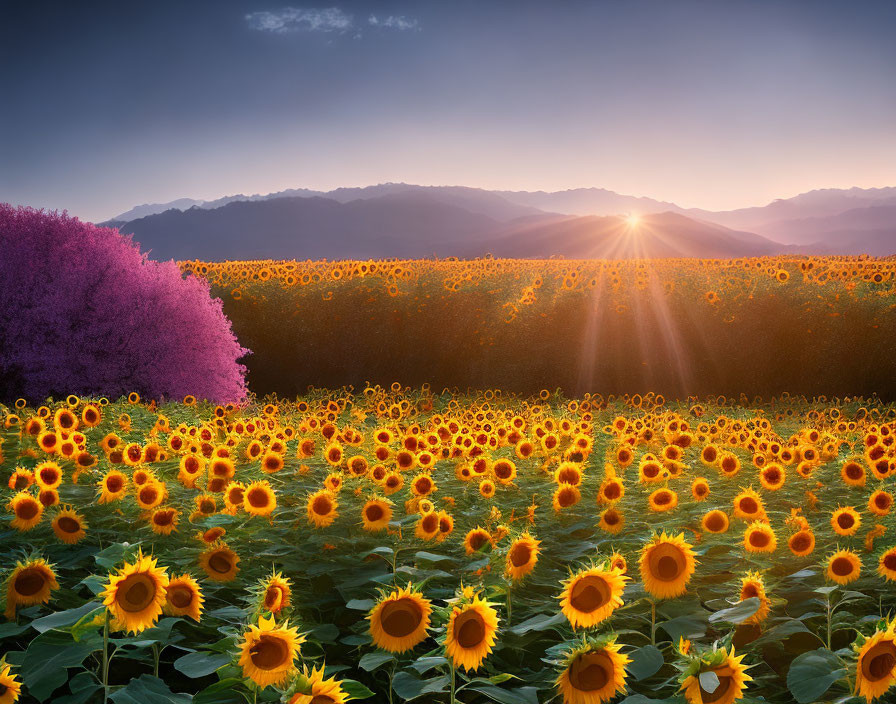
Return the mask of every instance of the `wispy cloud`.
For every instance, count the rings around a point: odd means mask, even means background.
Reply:
[[[300,32],[343,33],[353,32],[355,37],[360,36],[363,22],[357,23],[352,15],[337,7],[323,8],[304,8],[286,7],[280,10],[255,12],[244,15],[250,29],[279,34]],[[421,28],[419,21],[412,17],[392,15],[381,17],[371,14],[366,22],[368,26],[382,29],[400,31],[417,31]]]
[[[375,15],[371,14],[368,19],[368,23],[372,26],[393,29],[401,31],[417,30],[420,28],[419,21],[416,19],[403,16],[390,16],[379,18]]]
[[[346,32],[354,29],[354,20],[352,16],[335,7],[319,9],[287,7],[277,11],[252,12],[244,17],[252,29],[276,33],[285,33],[305,31],[316,32]]]

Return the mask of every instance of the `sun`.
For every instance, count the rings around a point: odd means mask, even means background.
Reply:
[[[640,215],[636,214],[632,214],[626,217],[626,221],[627,225],[631,228],[635,228],[640,224],[641,220]]]

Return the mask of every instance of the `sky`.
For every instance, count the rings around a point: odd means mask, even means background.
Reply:
[[[122,2],[4,0],[0,43],[0,201],[68,211],[87,220],[101,221],[141,203],[304,188],[323,189],[394,182],[520,190],[553,190],[593,186],[716,210],[758,205],[816,188],[896,186],[896,2],[855,0],[616,0],[568,1],[424,0],[400,2],[239,0]]]

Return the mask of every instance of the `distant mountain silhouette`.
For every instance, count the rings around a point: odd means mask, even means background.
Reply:
[[[177,218],[176,212],[220,211],[235,203],[264,203],[297,199],[351,205],[343,210],[316,202],[258,211],[259,223],[273,218],[275,230],[255,229],[259,247],[278,251],[297,236],[311,238],[311,228],[318,224],[320,237],[339,237],[354,250],[371,252],[370,256],[393,256],[388,252],[422,251],[421,256],[468,251],[458,246],[473,232],[499,244],[501,230],[514,223],[511,229],[533,239],[526,246],[536,247],[536,228],[586,229],[597,226],[593,219],[574,225],[571,216],[616,216],[622,214],[677,214],[704,225],[721,225],[720,237],[740,238],[745,248],[757,244],[750,232],[782,245],[796,245],[802,253],[896,255],[896,239],[894,235],[896,188],[864,189],[827,189],[812,191],[762,206],[729,211],[686,209],[650,198],[629,196],[596,187],[554,192],[494,191],[458,186],[421,186],[399,182],[366,187],[336,189],[325,193],[306,189],[293,189],[265,195],[233,195],[206,202],[185,198],[166,204],[140,205],[106,223],[156,240],[157,253],[181,251],[191,247],[177,238],[198,236],[208,220],[194,214],[185,219]],[[218,215],[222,233],[236,229],[225,220],[231,216],[250,217],[246,211],[228,209]],[[159,228],[159,220],[141,223],[142,219],[162,215],[178,234],[165,235]],[[369,208],[373,219],[367,224],[355,220]],[[668,243],[657,240],[651,247],[666,250]],[[298,220],[291,223],[281,211],[288,211]],[[309,252],[323,247],[308,241]],[[425,220],[429,217],[445,217],[444,221]],[[237,239],[227,246],[239,249]],[[411,234],[415,222],[422,228]],[[214,256],[231,256],[220,250]],[[208,248],[198,257],[210,256]],[[386,231],[390,222],[397,229]],[[671,220],[663,226],[673,229]]]
[[[530,222],[522,222],[505,230],[495,238],[484,243],[490,253],[498,257],[541,258],[559,255],[573,259],[596,258],[619,259],[630,258],[684,257],[729,258],[770,255],[783,252],[787,248],[758,235],[730,230],[718,225],[697,221],[673,212],[642,214],[635,225],[621,216],[601,216],[559,217]]]
[[[403,258],[496,255],[510,257],[630,257],[689,256],[730,257],[753,256],[781,251],[782,247],[762,237],[695,220],[673,213],[645,215],[635,228],[622,217],[574,217],[548,214],[530,215],[505,222],[442,201],[423,190],[341,202],[328,198],[281,198],[257,201],[235,201],[213,210],[194,207],[184,211],[173,209],[126,223],[121,226],[157,259],[288,259]]]

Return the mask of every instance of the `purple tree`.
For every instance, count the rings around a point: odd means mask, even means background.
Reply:
[[[24,396],[34,401],[71,394],[117,397],[135,390],[146,398],[178,400],[188,394],[220,403],[241,401],[246,395],[245,367],[237,361],[249,351],[240,346],[218,300],[211,297],[207,283],[194,277],[185,278],[174,261],[156,262],[148,259],[131,240],[114,229],[98,227],[61,213],[0,204],[0,397]]]

